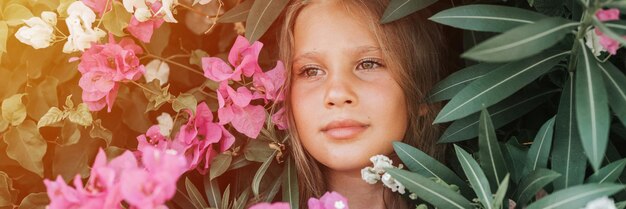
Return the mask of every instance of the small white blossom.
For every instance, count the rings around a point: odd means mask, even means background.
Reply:
[[[148,8],[138,8],[134,13],[134,17],[140,22],[144,22],[148,20],[153,16]]]
[[[398,191],[400,194],[404,194],[405,192],[405,188],[402,184],[392,177],[391,176],[389,173],[386,173],[382,175],[381,180],[385,186],[389,188],[394,192]]]
[[[41,18],[47,23],[52,26],[55,26],[57,23],[57,14],[54,12],[47,11],[43,11],[41,14]]]
[[[387,168],[391,168],[393,167],[392,163],[393,163],[391,159],[390,160],[387,156],[381,155],[376,155],[370,158],[370,160],[374,166],[373,168],[380,174],[384,173],[386,171],[383,169]]]
[[[417,195],[416,193],[411,193],[409,196],[410,199],[415,200],[416,200],[418,196]]]
[[[600,38],[595,32],[595,30],[588,30],[585,36],[586,43],[585,43],[587,47],[591,49],[593,53],[596,57],[601,55],[601,52],[607,51],[606,50],[600,43]]]
[[[45,48],[50,46],[54,39],[54,29],[52,25],[46,21],[39,17],[32,17],[24,21],[27,25],[19,28],[15,35],[18,40],[23,43],[31,46],[36,49]],[[52,18],[47,13],[46,15],[46,19]],[[54,14],[54,21],[56,21],[56,13],[51,13]]]
[[[92,28],[92,25],[96,18],[96,16],[94,12],[80,1],[76,1],[69,6],[67,10],[68,15],[69,15],[66,19],[66,23],[70,34],[66,43],[64,46],[63,51],[65,53],[70,53],[78,51],[83,51],[86,49],[91,47],[91,43],[96,42],[107,34],[99,28]]]
[[[342,201],[336,201],[334,204],[335,209],[342,209],[346,208],[346,204]]]
[[[160,133],[164,136],[169,136],[173,127],[173,120],[171,116],[167,113],[163,112],[160,116],[157,117],[158,125]]]
[[[587,204],[584,209],[616,209],[616,207],[613,200],[608,198],[607,196],[603,196],[603,197],[598,198],[587,203]]]
[[[177,23],[177,21],[173,16],[172,11],[174,4],[178,4],[177,0],[162,0],[161,3],[162,3],[162,7],[155,13],[155,15],[160,14],[164,14],[164,15],[163,19],[167,22],[173,23]]]
[[[361,170],[361,175],[363,180],[370,184],[374,184],[378,182],[380,180],[381,176],[381,175],[376,172],[372,167],[366,167]]]
[[[162,86],[168,82],[169,75],[170,73],[170,69],[168,64],[158,59],[154,59],[147,64],[145,68],[146,68],[144,75],[146,82],[150,82],[156,79],[160,81],[160,85]]]

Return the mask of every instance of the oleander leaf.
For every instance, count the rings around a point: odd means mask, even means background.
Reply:
[[[622,173],[626,164],[626,159],[616,161],[612,162],[599,170],[587,178],[586,183],[611,183],[618,179]]]
[[[496,188],[500,188],[500,182],[504,180],[505,175],[509,173],[505,163],[504,157],[500,148],[493,124],[489,116],[489,112],[484,109],[481,112],[480,118],[478,142],[479,148],[478,155],[480,160],[479,162],[489,181],[491,186]]]
[[[598,20],[597,17],[594,16],[592,20],[592,21],[597,28],[605,35],[614,40],[618,41],[620,44],[625,45],[626,45],[626,39],[621,36],[616,32],[612,29],[616,27],[614,27],[610,28],[601,21]],[[621,28],[616,28],[620,31],[621,31]]]
[[[430,91],[427,97],[430,102],[436,102],[450,99],[470,83],[479,78],[483,77],[487,73],[500,67],[501,65],[489,63],[481,63],[479,64],[473,65],[460,70],[452,74],[436,84]]]
[[[468,5],[456,7],[442,11],[429,18],[431,20],[446,25],[467,30],[483,31],[490,32],[504,32],[523,25],[530,24],[547,17],[539,13],[524,9],[514,7],[494,5],[479,5]]]
[[[208,206],[205,202],[197,188],[194,185],[189,179],[187,176],[185,179],[185,185],[186,191],[190,199],[194,205],[198,208],[208,208]]]
[[[232,155],[228,154],[218,154],[212,161],[210,168],[210,180],[212,180],[226,172],[232,161]]]
[[[469,209],[473,207],[469,201],[459,194],[427,178],[416,173],[411,173],[411,172],[394,168],[389,168],[385,171],[388,173],[413,193],[417,194],[419,198],[439,208],[450,208]]]
[[[523,177],[518,185],[517,189],[512,197],[518,205],[524,205],[539,191],[544,187],[562,175],[554,171],[543,168],[540,168],[531,172],[527,175]]]
[[[289,203],[291,208],[299,208],[299,189],[296,169],[295,162],[292,157],[286,160],[286,164],[284,170],[282,188],[282,200]]]
[[[524,173],[528,173],[539,168],[546,168],[549,156],[553,138],[555,117],[553,117],[544,123],[536,135],[534,139],[527,155],[525,169]]]
[[[597,184],[587,184],[571,187],[567,189],[556,191],[548,196],[544,197],[529,205],[526,209],[561,209],[582,208],[589,202],[600,197],[612,195],[625,187],[624,185],[610,184]]]
[[[274,151],[262,164],[257,171],[253,179],[252,185],[252,189],[253,193],[255,196],[259,196],[260,192],[259,190],[260,188],[260,184],[263,177],[273,160],[275,155],[277,154],[277,151]]]
[[[229,23],[242,22],[246,21],[248,15],[254,2],[253,0],[247,0],[242,2],[223,14],[223,16],[219,18],[217,22],[220,23]]]
[[[276,19],[289,2],[289,0],[268,0],[264,1],[254,1],[247,17],[246,24],[246,31],[245,35],[251,44],[256,41],[267,31],[270,26]]]
[[[492,209],[493,205],[492,200],[492,194],[489,183],[485,174],[476,161],[472,158],[470,154],[455,144],[454,146],[457,157],[469,181],[479,200],[486,209]]]
[[[210,206],[213,208],[220,208],[221,204],[221,194],[220,190],[219,185],[216,179],[215,180],[211,180],[208,178],[203,178],[203,182],[205,190],[205,194]]]
[[[597,67],[602,73],[604,83],[606,87],[607,95],[610,99],[608,102],[610,107],[614,113],[624,126],[626,126],[626,76],[610,62],[606,62],[604,63],[596,63]]]
[[[509,184],[509,180],[510,174],[506,174],[503,180],[499,184],[498,190],[497,190],[495,196],[494,194],[493,208],[499,208],[503,205],[508,205],[508,202],[509,201],[504,199],[504,198],[507,192]],[[503,201],[506,201],[507,203],[507,204],[504,204]]]
[[[388,23],[406,16],[417,11],[426,7],[438,1],[436,0],[391,0],[385,11],[382,16],[380,22],[383,24]]]

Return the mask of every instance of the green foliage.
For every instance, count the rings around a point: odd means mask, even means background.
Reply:
[[[247,17],[246,24],[246,31],[245,35],[248,40],[252,43],[257,40],[268,30],[270,26],[276,19],[289,2],[289,0],[270,0],[266,1],[254,1]]]
[[[392,0],[387,7],[382,17],[381,18],[380,22],[384,24],[401,18],[412,13],[424,8],[438,1],[439,0],[405,0],[407,1],[401,0]]]
[[[121,37],[125,35],[123,30],[127,27],[132,15],[125,10],[124,6],[121,2],[113,1],[112,10],[106,13],[102,19],[102,23],[105,28],[110,32],[117,36]]]
[[[26,120],[18,126],[9,128],[9,130],[3,134],[4,141],[8,146],[6,151],[8,156],[19,163],[24,168],[42,177],[43,177],[43,157],[46,152],[47,144],[40,134],[34,122],[30,120]]]
[[[431,20],[443,24],[463,29],[469,30],[493,32],[505,32],[509,30],[523,25],[530,24],[547,17],[541,14],[520,8],[494,5],[466,5],[452,8],[438,13],[429,18]]]

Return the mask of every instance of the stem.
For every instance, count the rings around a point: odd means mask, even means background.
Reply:
[[[143,89],[144,90],[145,90],[153,94],[158,95],[162,95],[159,93],[155,92],[152,90],[145,87],[133,80],[130,80],[130,82]]]
[[[104,8],[102,16],[98,22],[98,25],[97,23],[96,28],[99,28],[105,15],[108,13],[107,8],[110,2],[111,6],[111,11],[113,8],[113,4],[112,0],[107,0],[106,5],[105,3],[105,8]]]
[[[174,59],[177,58],[187,58],[191,56],[188,54],[175,54],[177,55],[172,55],[166,58],[168,60]]]
[[[192,72],[202,76],[204,76],[205,75],[201,72],[198,72],[198,71],[194,69],[179,63],[178,63],[174,61],[169,60],[171,59],[166,59],[162,57],[151,54],[149,54],[146,56],[162,60],[162,61],[175,65]]]
[[[576,36],[575,40],[579,40],[583,38],[584,37],[587,30],[592,24],[592,19],[594,14],[593,11],[595,11],[596,10],[598,5],[596,4],[595,3],[593,7],[588,7],[583,16],[583,19],[580,24]],[[577,42],[573,45],[570,56],[570,61],[568,65],[568,71],[573,72],[575,71],[574,67],[575,68],[577,60],[576,60],[579,48],[579,44]],[[591,10],[592,12],[588,12]]]
[[[220,11],[223,5],[223,2],[220,0],[218,0],[219,5],[216,13],[214,17],[213,18],[213,22],[211,26],[203,33],[206,34],[207,34],[213,29],[217,22],[218,18],[220,14]]]

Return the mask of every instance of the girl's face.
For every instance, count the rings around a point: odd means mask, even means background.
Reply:
[[[324,1],[306,6],[297,17],[294,29],[295,47],[291,72],[292,79],[290,100],[298,134],[305,149],[318,161],[333,170],[349,170],[360,169],[369,164],[369,158],[377,154],[388,154],[392,152],[392,141],[401,141],[407,128],[407,107],[404,94],[400,86],[392,77],[390,70],[385,64],[394,60],[383,60],[383,53],[364,17],[353,15],[336,1]]]

